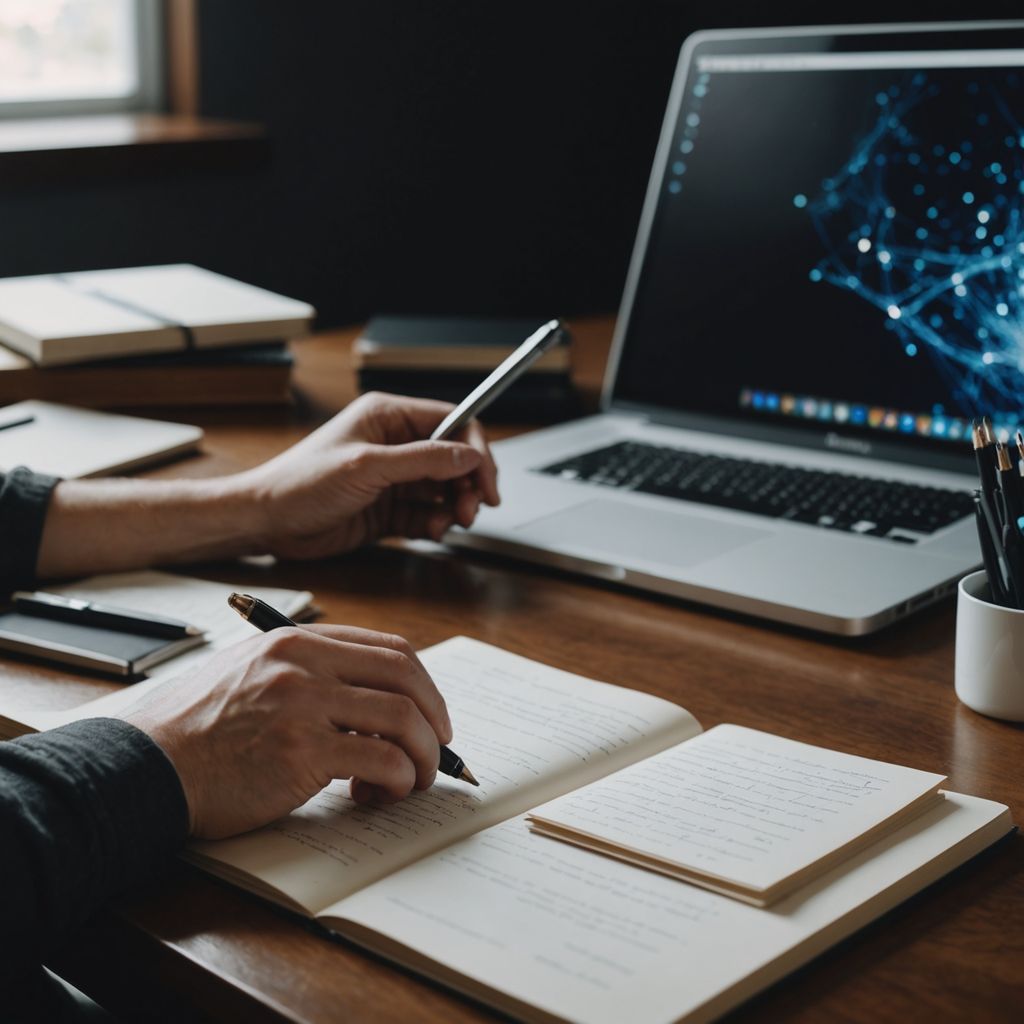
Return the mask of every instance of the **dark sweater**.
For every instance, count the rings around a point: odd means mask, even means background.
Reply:
[[[0,744],[0,923],[0,990],[17,1005],[15,982],[27,982],[40,960],[115,895],[161,872],[184,840],[187,829],[187,806],[177,774],[162,750],[144,732],[116,719],[93,719]],[[19,469],[0,477],[0,594],[32,584],[48,501],[56,480]]]

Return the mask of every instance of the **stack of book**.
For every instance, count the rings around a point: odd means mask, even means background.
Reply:
[[[541,324],[542,320],[388,316],[372,318],[355,344],[352,353],[361,391],[379,390],[458,403],[529,336]],[[545,353],[518,381],[489,407],[482,417],[493,422],[550,422],[569,418],[578,412],[578,398],[571,382],[569,336],[566,331],[566,341]]]
[[[309,331],[315,312],[310,305],[187,264],[0,279],[0,393],[0,405],[31,398],[100,408],[176,405],[269,404],[289,401],[292,362],[286,341]]]

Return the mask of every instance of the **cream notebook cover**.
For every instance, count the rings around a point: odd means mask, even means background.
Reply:
[[[43,366],[85,362],[122,356],[178,351],[191,346],[205,348],[293,338],[308,332],[316,312],[310,305],[189,264],[172,265],[0,279],[0,341]]]
[[[196,426],[95,411],[50,402],[26,401],[0,408],[0,471],[6,472],[18,466],[26,466],[34,471],[67,479],[93,477],[122,473],[195,450],[203,438],[203,431]]]

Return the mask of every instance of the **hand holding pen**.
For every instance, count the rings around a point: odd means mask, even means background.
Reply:
[[[190,835],[213,840],[259,827],[296,809],[335,779],[349,779],[352,799],[365,804],[391,803],[432,785],[437,775],[440,744],[451,740],[452,731],[444,699],[408,644],[393,636],[346,626],[317,625],[258,634],[217,653],[196,670],[182,673],[170,686],[158,686],[118,715],[149,735],[161,747],[179,777],[187,809]]]
[[[265,632],[284,627],[293,627],[297,624],[265,602],[252,596],[233,593],[228,598],[229,606],[256,628]],[[441,746],[438,771],[449,776],[469,783],[474,786],[480,786],[478,782],[461,758],[446,746]]]

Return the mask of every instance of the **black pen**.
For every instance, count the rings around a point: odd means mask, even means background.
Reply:
[[[1016,606],[1020,608],[1024,599],[1024,548],[1017,523],[1024,511],[1019,488],[1019,475],[1014,472],[1008,448],[998,441],[995,450],[1000,503],[1002,512],[1002,543],[1016,599]]]
[[[1002,588],[1000,572],[997,561],[997,557],[992,538],[982,508],[980,491],[976,490],[973,496],[977,529],[984,567],[989,584],[993,603],[1005,606],[1006,602]]]
[[[228,599],[229,605],[253,626],[265,632],[281,627],[296,626],[295,622],[265,602],[250,595],[232,593]],[[445,746],[441,746],[439,772],[479,787],[479,783],[460,756]]]
[[[989,538],[989,552],[995,563],[997,571],[994,575],[990,574],[990,586],[994,602],[1009,608],[1017,605],[1017,597],[1014,590],[1003,544],[1003,520],[1004,510],[999,499],[996,464],[994,456],[996,440],[987,417],[973,425],[972,439],[981,486],[977,494],[980,511],[979,530],[983,526]],[[986,548],[983,543],[982,547],[984,559]]]
[[[1021,500],[1019,474],[1014,472],[1008,448],[1001,443],[997,443],[995,451],[996,456],[997,480],[1005,511],[1004,525],[1015,525],[1018,519],[1024,512]]]
[[[202,635],[204,630],[179,620],[140,612],[90,601],[41,592],[16,592],[11,596],[15,609],[33,616],[155,637],[173,639]]]
[[[996,486],[996,465],[993,456],[993,449],[996,440],[987,417],[983,417],[981,421],[976,421],[972,428],[972,440],[979,477],[983,494],[990,502]]]

